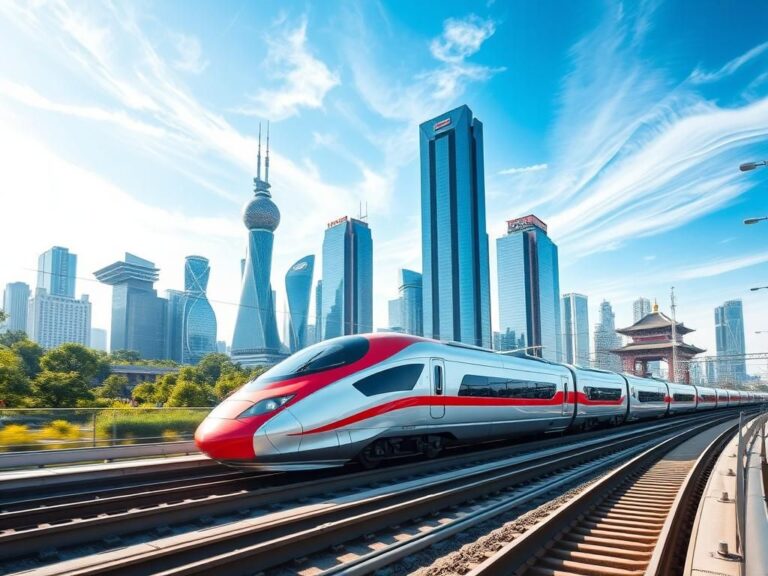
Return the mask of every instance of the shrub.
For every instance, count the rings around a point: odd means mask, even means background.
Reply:
[[[27,426],[11,424],[0,429],[0,450],[4,451],[8,450],[12,451],[30,449],[34,448],[35,438],[32,432],[30,432]]]
[[[80,431],[77,426],[64,420],[55,420],[42,429],[38,434],[39,438],[43,439],[62,440],[77,440],[80,436]]]
[[[207,414],[203,411],[183,410],[160,410],[144,411],[139,408],[114,411],[106,411],[101,413],[97,420],[97,434],[99,438],[106,439],[113,438],[120,442],[130,438],[134,442],[155,442],[170,434],[174,434],[177,440],[185,436],[190,437]]]

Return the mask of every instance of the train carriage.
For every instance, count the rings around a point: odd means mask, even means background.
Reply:
[[[718,400],[715,388],[699,386],[695,386],[697,398],[697,410],[707,410],[716,408]]]
[[[624,373],[623,377],[627,382],[629,393],[629,403],[630,403],[628,420],[632,421],[651,418],[658,418],[666,415],[669,408],[669,400],[667,383],[659,380],[642,378]]]
[[[730,405],[729,401],[729,397],[728,390],[720,388],[716,388],[717,402],[717,408],[725,408]]]
[[[624,422],[627,418],[629,402],[627,396],[627,382],[621,375],[606,371],[579,367],[569,366],[575,378],[576,396],[576,415],[574,421],[574,427],[588,427],[603,423],[619,424]]]

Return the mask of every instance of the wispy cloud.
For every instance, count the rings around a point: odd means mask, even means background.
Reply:
[[[490,19],[482,19],[473,14],[462,20],[450,18],[445,21],[441,37],[434,39],[430,44],[430,51],[435,58],[444,62],[456,64],[463,62],[466,58],[476,53],[485,41],[495,33],[495,22]]]
[[[177,69],[195,74],[200,74],[206,69],[209,63],[208,60],[203,57],[202,48],[198,39],[194,36],[174,32],[171,36],[178,54],[178,56],[173,63]]]
[[[697,265],[685,268],[678,273],[677,278],[683,280],[699,279],[716,276],[737,270],[768,262],[768,251],[758,253],[713,261],[705,264]]]
[[[305,17],[295,28],[281,30],[274,39],[271,35],[266,39],[269,45],[269,52],[265,62],[265,69],[273,71],[271,74],[277,82],[276,88],[265,88],[250,96],[250,104],[236,109],[241,113],[278,120],[287,118],[298,114],[302,108],[317,109],[322,107],[325,96],[331,89],[340,84],[340,76],[310,52],[307,40],[307,21]]]
[[[699,68],[695,69],[690,76],[690,80],[695,83],[699,83],[716,82],[733,74],[746,64],[760,56],[768,50],[768,41],[754,47],[745,53],[733,59],[716,71],[706,71]]]
[[[503,175],[514,175],[542,171],[547,169],[548,165],[544,163],[521,167],[516,167],[504,169],[499,171],[498,174]]]

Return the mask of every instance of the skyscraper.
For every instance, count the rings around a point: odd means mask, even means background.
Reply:
[[[605,300],[600,303],[599,322],[595,325],[594,332],[595,368],[597,368],[619,372],[623,372],[622,362],[619,356],[609,351],[618,349],[623,345],[620,337],[615,330],[615,315],[609,302]]]
[[[561,327],[563,331],[563,342],[564,362],[580,366],[590,367],[589,340],[588,301],[586,295],[571,293],[562,296],[562,314]]]
[[[316,284],[315,293],[315,314],[314,337],[314,343],[322,342],[323,338],[322,309],[322,279],[319,279]]]
[[[106,352],[108,351],[107,342],[107,330],[100,328],[91,328],[90,345],[93,349]]]
[[[483,150],[483,126],[467,106],[461,106],[420,125],[421,202],[423,278],[423,329],[426,336],[486,347],[491,347],[491,332],[488,239],[486,228]]]
[[[247,366],[275,363],[284,357],[280,352],[281,345],[278,333],[274,301],[270,278],[274,232],[280,223],[280,211],[271,199],[269,176],[269,133],[267,133],[267,152],[265,162],[265,178],[261,180],[261,139],[259,135],[259,146],[257,175],[254,179],[254,198],[244,207],[243,220],[248,232],[248,246],[242,277],[242,289],[232,344],[232,356],[235,361]]]
[[[165,293],[165,297],[167,301],[166,332],[166,347],[165,358],[179,363],[183,363],[182,345],[183,335],[184,313],[185,295],[184,291],[172,289],[168,289]]]
[[[399,298],[388,300],[388,328],[393,329],[402,330],[402,299]]]
[[[716,353],[718,357],[717,368],[717,378],[720,383],[738,383],[747,380],[745,357],[745,341],[742,300],[728,300],[721,306],[715,308]]]
[[[55,246],[38,257],[38,271],[37,288],[44,288],[49,296],[61,296],[69,298],[75,298],[75,282],[77,258],[75,254],[71,254],[67,248]]]
[[[288,302],[289,318],[288,330],[289,334],[289,346],[292,353],[302,349],[308,345],[307,330],[309,310],[313,279],[315,255],[308,255],[295,262],[286,274],[285,281]]]
[[[372,259],[373,261],[371,231],[366,222],[345,216],[329,223],[325,233],[323,244],[322,313],[323,339],[352,334],[373,332],[372,300],[373,276]]]
[[[560,308],[558,254],[557,247],[547,235],[547,225],[534,215],[507,221],[508,233],[497,239],[497,266],[499,293],[500,345],[506,350],[522,348],[531,348],[526,352],[553,361],[562,361],[561,315]]]
[[[65,343],[78,343],[86,346],[90,346],[91,318],[91,304],[87,295],[82,295],[80,299],[50,295],[45,288],[37,288],[33,296],[28,303],[27,330],[29,338],[38,343],[42,348],[50,349]]]
[[[30,295],[30,286],[23,282],[7,283],[4,292],[3,304],[2,308],[8,317],[6,321],[0,325],[0,332],[9,331],[27,331],[28,302]]]
[[[186,256],[185,263],[185,283],[182,334],[182,362],[186,364],[196,364],[204,355],[217,352],[217,323],[215,314],[207,298],[206,291],[210,273],[209,260],[201,256]]]
[[[166,357],[167,300],[158,296],[153,284],[159,278],[159,271],[152,262],[126,252],[124,261],[118,261],[93,273],[100,282],[113,286],[111,332],[110,348],[112,352],[119,350],[130,350],[138,352],[142,359],[162,359]]]
[[[639,297],[638,299],[633,302],[633,323],[636,323],[645,316],[651,313],[651,304],[649,299],[643,297]]]
[[[400,269],[400,284],[399,288],[401,308],[401,317],[402,327],[405,333],[419,336],[423,336],[423,303],[422,276],[420,273],[406,269]]]

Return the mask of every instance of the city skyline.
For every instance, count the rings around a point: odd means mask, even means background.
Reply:
[[[533,202],[561,249],[561,291],[588,294],[592,318],[602,297],[612,302],[620,327],[632,324],[628,306],[638,294],[655,295],[666,310],[669,285],[674,283],[679,299],[678,316],[697,329],[691,340],[714,352],[713,306],[733,298],[744,300],[746,350],[762,350],[768,310],[764,292],[749,293],[768,273],[768,255],[761,248],[765,224],[743,227],[742,218],[762,215],[760,191],[768,172],[737,173],[738,163],[766,156],[766,84],[758,78],[768,53],[762,39],[766,15],[737,23],[725,7],[707,6],[686,18],[686,30],[672,29],[683,8],[663,4],[625,8],[623,14],[597,3],[562,9],[551,31],[535,24],[551,7],[449,6],[438,8],[426,25],[422,8],[400,15],[393,8],[356,6],[330,34],[328,23],[340,15],[288,8],[279,19],[270,3],[242,10],[194,7],[171,26],[169,16],[180,4],[148,5],[146,17],[113,8],[56,5],[54,10],[9,4],[0,8],[0,39],[35,58],[35,67],[4,61],[0,100],[1,144],[13,209],[38,216],[32,235],[26,218],[8,218],[0,242],[26,241],[4,261],[0,281],[34,284],[36,255],[56,244],[78,253],[80,270],[94,270],[126,250],[149,256],[163,272],[158,291],[183,285],[177,263],[190,252],[207,254],[215,271],[208,291],[226,340],[233,331],[238,299],[238,257],[244,246],[239,214],[256,161],[257,119],[271,118],[281,126],[274,159],[285,225],[277,231],[271,282],[283,303],[282,280],[292,261],[320,249],[324,222],[368,200],[370,223],[376,233],[374,326],[386,325],[386,301],[397,296],[397,268],[421,270],[418,243],[418,143],[414,125],[465,102],[485,121],[487,210],[491,260],[505,220],[525,212]],[[92,297],[94,327],[109,327],[110,289],[81,274],[80,289]],[[296,52],[316,70],[311,96],[289,82]],[[721,41],[702,45],[696,40],[711,20],[721,21]],[[388,63],[401,49],[411,54],[399,80],[388,71]],[[255,35],[267,40],[230,65],[228,58]],[[492,323],[497,324],[496,278],[491,265]],[[525,58],[515,57],[517,36],[529,43]],[[595,60],[606,41],[618,48],[602,61]],[[178,34],[198,51],[178,52]],[[369,40],[370,50],[353,49],[362,36]],[[674,51],[663,40],[671,33],[677,39]],[[163,76],[147,66],[147,59],[156,62]],[[226,28],[226,44],[214,35]],[[542,38],[524,35],[527,26]],[[710,149],[713,137],[725,144]],[[121,218],[91,217],[116,213]]]

